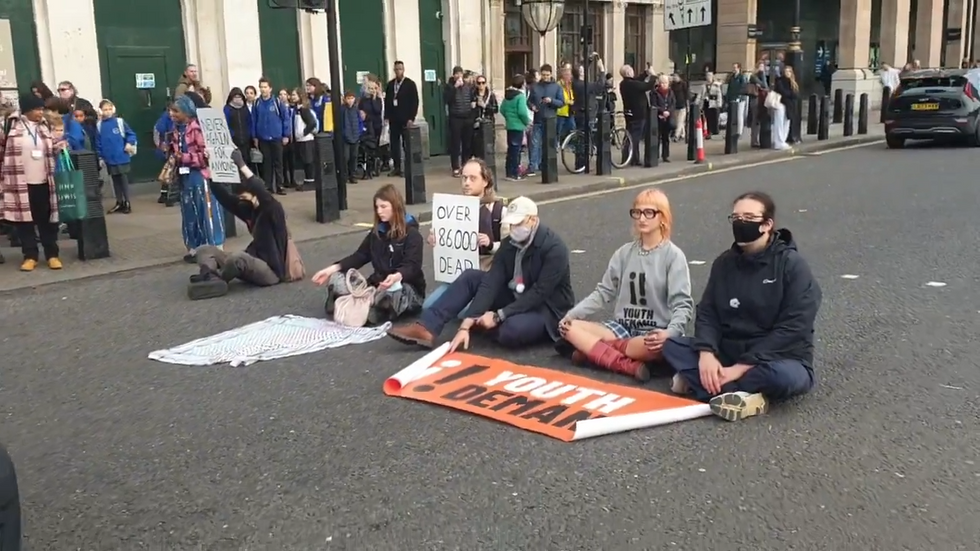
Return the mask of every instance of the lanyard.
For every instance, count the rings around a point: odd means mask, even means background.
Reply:
[[[399,91],[402,84],[403,83],[396,80],[393,86],[393,94],[397,96]]]
[[[24,122],[25,130],[32,139],[35,146],[39,145],[38,144],[38,132],[36,126],[34,132],[31,131],[29,122]]]

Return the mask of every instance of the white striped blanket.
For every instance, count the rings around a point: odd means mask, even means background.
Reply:
[[[387,323],[382,326],[367,328],[352,328],[328,320],[288,315],[274,317],[169,349],[150,352],[149,359],[172,364],[192,366],[204,366],[229,363],[232,367],[245,366],[258,362],[311,353],[352,344],[362,344],[383,338],[392,324]]]

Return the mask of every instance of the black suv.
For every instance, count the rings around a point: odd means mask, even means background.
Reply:
[[[888,103],[885,122],[886,141],[889,148],[895,149],[903,147],[907,139],[965,139],[972,147],[980,147],[980,125],[977,120],[980,115],[980,96],[977,91],[980,86],[980,69],[925,69],[904,73],[901,77],[900,84]]]
[[[0,444],[0,551],[21,551],[21,517],[19,493],[16,475],[13,462],[11,458],[4,447]]]

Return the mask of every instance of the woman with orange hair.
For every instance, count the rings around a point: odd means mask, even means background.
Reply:
[[[557,345],[557,350],[579,364],[588,363],[597,367],[645,381],[651,378],[646,363],[661,360],[661,348],[668,338],[682,335],[693,316],[694,310],[688,264],[684,252],[670,241],[672,218],[669,202],[665,194],[658,189],[648,189],[639,193],[629,211],[636,239],[620,247],[611,257],[606,272],[594,291],[571,310],[560,323],[559,330],[563,338]],[[585,321],[586,317],[596,314],[609,303],[614,303],[613,319],[602,322]]]

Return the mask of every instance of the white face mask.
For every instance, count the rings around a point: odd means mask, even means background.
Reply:
[[[531,232],[531,228],[524,226],[513,226],[510,230],[510,236],[512,240],[521,243],[525,242],[530,236]]]

